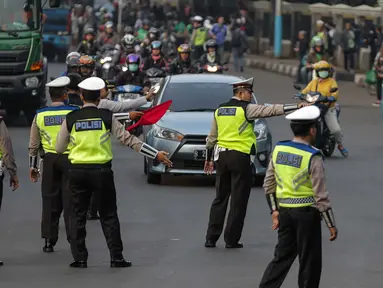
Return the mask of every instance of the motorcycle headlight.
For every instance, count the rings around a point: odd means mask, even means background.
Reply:
[[[255,124],[254,129],[254,130],[257,140],[263,140],[267,138],[267,128],[265,124],[261,123],[257,124]]]
[[[207,71],[210,72],[217,72],[218,71],[218,67],[216,66],[207,66]]]
[[[314,102],[316,102],[319,97],[319,95],[313,95],[315,96],[307,95],[306,98],[307,101],[311,103]]]
[[[106,58],[102,58],[100,61],[101,64],[103,64],[107,62],[112,61],[112,58],[110,57],[104,57]]]
[[[140,95],[139,94],[127,93],[122,93],[117,95],[117,101],[122,102],[124,102],[131,101],[140,97]]]
[[[176,131],[169,129],[163,128],[157,125],[153,125],[153,136],[155,137],[164,139],[169,140],[181,142],[183,138],[185,136]]]
[[[122,69],[123,72],[125,72],[129,69],[125,66],[123,66]]]
[[[111,66],[110,63],[106,63],[104,64],[103,64],[102,68],[108,70],[110,67]]]

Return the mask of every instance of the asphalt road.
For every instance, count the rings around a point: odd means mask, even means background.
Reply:
[[[257,287],[267,264],[271,260],[276,242],[276,233],[270,230],[271,222],[262,188],[254,188],[251,197],[243,237],[245,248],[237,250],[225,250],[223,241],[218,242],[218,248],[209,250],[203,247],[209,208],[215,192],[210,180],[206,179],[185,177],[167,177],[161,186],[148,185],[143,171],[143,158],[132,150],[115,143],[113,164],[118,195],[119,214],[125,247],[125,257],[133,262],[133,267],[126,269],[110,269],[108,250],[98,222],[89,222],[88,227],[89,268],[85,270],[74,270],[67,267],[72,258],[61,227],[61,238],[54,254],[44,254],[41,250],[43,243],[40,237],[40,221],[41,209],[40,184],[33,184],[27,179],[28,163],[28,146],[29,128],[10,128],[17,159],[21,184],[19,190],[12,192],[6,188],[0,220],[0,257],[6,264],[0,268],[0,288],[41,287],[82,287],[187,288],[201,287],[242,288]],[[350,152],[349,159],[343,159],[337,150],[335,157],[326,161],[328,188],[332,196],[339,232],[339,239],[333,243],[328,242],[328,232],[323,224],[324,254],[322,288],[381,288],[382,273],[381,256],[381,241],[383,234],[381,227],[383,195],[381,188],[382,178],[379,170],[383,165],[381,154],[383,139],[378,109],[371,106],[372,98],[366,92],[350,83],[340,83],[341,103],[342,107],[341,122],[345,136],[345,143]],[[290,78],[257,70],[247,70],[245,76],[255,76],[255,88],[260,102],[277,103],[290,103],[294,92]],[[268,120],[275,141],[291,138],[288,122],[282,116]],[[297,265],[294,265],[283,287],[297,287]],[[65,67],[61,64],[49,64],[50,76],[57,76]],[[9,177],[4,180],[8,186]]]

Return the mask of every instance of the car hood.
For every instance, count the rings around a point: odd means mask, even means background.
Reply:
[[[167,112],[157,123],[158,126],[174,130],[184,135],[208,135],[210,131],[211,127],[211,123],[214,117],[214,112]],[[266,121],[263,119],[258,119],[254,121],[256,125],[261,123],[266,125]]]
[[[158,126],[165,128],[171,129],[179,132],[185,135],[208,135],[214,115],[214,112],[167,112],[157,123]]]

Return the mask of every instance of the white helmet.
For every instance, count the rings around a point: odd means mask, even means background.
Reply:
[[[196,16],[192,18],[194,22],[203,22],[203,18],[202,17],[197,15],[198,16]]]
[[[79,53],[74,51],[74,52],[69,53],[66,58],[66,64],[68,64],[70,59],[74,58],[78,58],[78,60],[81,56]]]
[[[124,36],[121,41],[121,45],[126,49],[133,49],[134,47],[135,42],[135,38],[132,34],[128,34]]]

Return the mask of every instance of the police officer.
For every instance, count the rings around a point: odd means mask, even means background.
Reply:
[[[105,87],[105,81],[97,77],[91,77],[78,84],[82,91],[83,108],[68,114],[59,132],[56,144],[56,151],[63,154],[71,142],[69,157],[71,164],[69,171],[69,187],[71,191],[73,220],[71,230],[71,249],[74,260],[69,267],[80,268],[87,268],[88,253],[85,244],[86,226],[86,216],[92,192],[98,194],[98,209],[103,230],[110,251],[111,267],[131,267],[131,262],[125,260],[122,253],[123,249],[116,203],[116,192],[111,167],[113,155],[112,156],[110,133],[118,138],[124,145],[129,146],[145,156],[159,161],[169,166],[173,165],[166,156],[166,152],[158,151],[127,132],[114,116],[111,111],[97,108],[100,98],[100,90]]]
[[[290,125],[295,137],[292,141],[282,141],[277,144],[272,154],[272,158],[267,169],[264,185],[266,196],[272,215],[272,230],[278,229],[278,243],[275,249],[274,258],[268,266],[261,281],[260,288],[280,288],[291,266],[298,254],[300,264],[298,284],[299,288],[315,288],[319,287],[322,265],[321,220],[321,215],[330,230],[330,241],[334,241],[337,237],[337,230],[328,192],[326,190],[323,157],[320,151],[312,146],[315,142],[317,120],[320,116],[320,110],[315,106],[309,106],[296,111],[285,117],[291,121]]]
[[[19,186],[19,181],[17,175],[17,167],[15,162],[15,158],[12,144],[11,139],[6,126],[2,117],[0,117],[0,211],[1,207],[3,195],[3,188],[4,170],[6,169],[10,176],[10,186],[14,192]],[[4,265],[3,261],[0,261],[0,266]]]
[[[79,108],[75,106],[64,105],[67,99],[66,86],[70,83],[70,79],[66,76],[62,76],[46,84],[48,88],[52,102],[49,106],[44,107],[36,111],[36,115],[32,123],[30,134],[29,147],[29,159],[30,166],[29,175],[31,182],[37,182],[39,177],[38,164],[38,153],[41,145],[44,151],[43,171],[41,188],[42,192],[42,208],[41,237],[46,240],[42,251],[47,253],[54,252],[54,247],[58,240],[59,228],[59,220],[63,209],[68,242],[70,237],[69,222],[69,216],[70,194],[68,186],[68,177],[67,172],[69,164],[68,159],[68,149],[62,154],[58,154],[55,150],[55,142],[62,123],[68,113]]]
[[[205,247],[210,248],[214,248],[222,232],[229,198],[231,195],[231,206],[224,235],[226,244],[226,248],[242,248],[243,244],[239,242],[243,228],[247,205],[252,185],[252,159],[256,153],[256,137],[253,126],[255,119],[281,115],[294,110],[304,104],[278,105],[273,105],[269,107],[256,104],[250,104],[252,97],[253,78],[233,83],[233,87],[234,97],[227,102],[222,104],[216,110],[210,133],[207,138],[205,172],[210,175],[214,169],[213,154],[213,148],[217,143],[217,147],[214,159],[216,162],[216,196],[212,204],[210,212],[210,218],[206,238]]]

